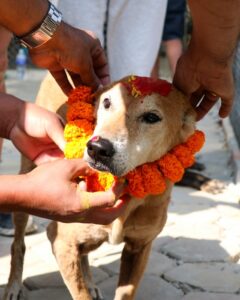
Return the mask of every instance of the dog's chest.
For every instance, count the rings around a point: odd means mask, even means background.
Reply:
[[[163,223],[165,223],[168,204],[169,202],[169,191],[159,196],[148,196],[147,199],[139,200],[131,200],[129,206],[126,211],[124,215],[113,222],[111,231],[109,235],[109,242],[113,244],[117,244],[122,242],[126,239],[143,240],[150,240],[154,237],[159,233]]]

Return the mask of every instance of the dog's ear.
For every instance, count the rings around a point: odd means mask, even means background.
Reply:
[[[190,135],[194,133],[195,127],[196,117],[196,113],[192,107],[188,107],[184,112],[182,118],[182,124],[181,135],[182,141],[185,141]]]

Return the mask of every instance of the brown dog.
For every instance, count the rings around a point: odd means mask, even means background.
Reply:
[[[126,242],[122,254],[120,276],[114,299],[119,300],[134,299],[136,289],[143,274],[151,248],[152,241],[161,231],[165,225],[172,184],[168,181],[166,192],[156,196],[148,196],[143,199],[131,199],[127,208],[122,216],[109,225],[79,224],[68,224],[53,222],[48,226],[48,236],[62,276],[74,300],[102,299],[98,290],[92,282],[87,259],[88,252],[97,248],[105,241],[113,243]],[[185,96],[174,88],[167,97],[154,93],[145,97],[142,101],[131,96],[123,84],[118,82],[103,90],[99,95],[97,101],[97,122],[93,136],[99,136],[108,142],[114,150],[111,156],[104,160],[100,155],[96,158],[89,156],[87,149],[83,158],[93,167],[107,170],[118,176],[122,176],[141,164],[154,161],[169,151],[172,147],[185,141],[195,131],[195,114]],[[21,292],[21,278],[23,265],[24,247],[24,232],[27,216],[22,214],[15,214],[16,234],[12,249],[12,264],[11,273],[5,295],[4,300],[17,300]],[[38,96],[37,103],[50,110],[56,111],[65,117],[65,97],[52,78],[48,77],[43,83]],[[33,167],[31,162],[24,160],[21,172],[27,172]]]

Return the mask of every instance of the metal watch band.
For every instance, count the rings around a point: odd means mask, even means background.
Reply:
[[[60,11],[52,4],[50,3],[49,9],[47,15],[43,21],[40,27],[29,34],[26,35],[22,37],[20,37],[20,43],[29,48],[33,48],[41,45],[48,41],[53,35],[60,24],[62,20],[62,15]]]

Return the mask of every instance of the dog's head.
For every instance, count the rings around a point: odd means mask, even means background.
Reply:
[[[138,166],[148,162],[152,162],[158,159],[176,145],[185,141],[195,131],[195,113],[186,97],[180,92],[176,88],[172,87],[170,92],[167,96],[163,96],[158,93],[154,93],[140,97],[133,97],[125,85],[121,81],[115,83],[110,86],[105,88],[97,94],[96,105],[96,126],[92,137],[89,141],[84,156],[85,160],[94,168],[101,171],[106,171],[118,176],[123,176]]]

